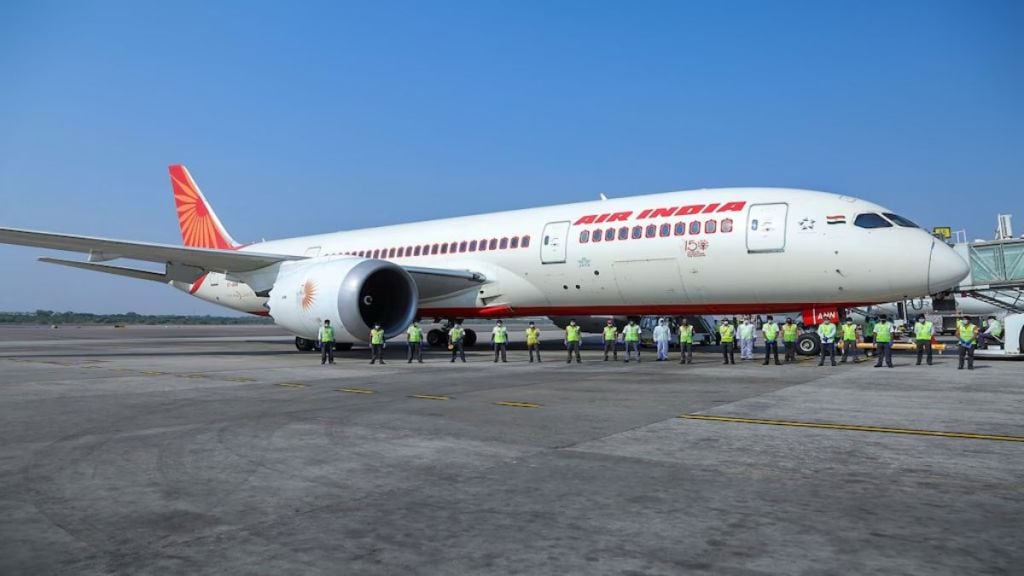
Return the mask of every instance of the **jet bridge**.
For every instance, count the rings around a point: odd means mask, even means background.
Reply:
[[[1002,308],[1011,313],[1024,313],[1024,238],[1008,238],[998,240],[959,244],[953,248],[970,264],[970,272],[957,289],[960,293]]]

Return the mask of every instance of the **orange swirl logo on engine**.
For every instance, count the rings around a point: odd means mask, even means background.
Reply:
[[[301,291],[301,306],[304,311],[309,310],[316,300],[317,286],[315,282],[311,280],[307,280],[303,285]]]

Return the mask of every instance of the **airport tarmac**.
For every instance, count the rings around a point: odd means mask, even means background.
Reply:
[[[873,369],[870,363],[818,368],[812,360],[779,367],[750,362],[724,367],[716,351],[698,349],[694,365],[655,362],[649,349],[642,364],[603,363],[592,338],[584,348],[584,364],[567,365],[553,326],[542,364],[529,364],[524,349],[510,350],[509,363],[495,365],[487,348],[470,350],[468,364],[449,364],[447,350],[429,351],[424,365],[406,363],[402,344],[389,347],[387,366],[370,366],[365,348],[337,354],[337,365],[321,367],[316,353],[301,353],[274,327],[0,328],[0,574],[726,574],[1020,574],[1024,561],[1024,363],[979,361],[976,371],[956,371],[954,356],[939,356],[934,367],[915,367],[909,356],[896,355],[896,369]]]

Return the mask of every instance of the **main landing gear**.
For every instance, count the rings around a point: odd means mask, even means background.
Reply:
[[[300,337],[295,337],[295,345],[298,350],[302,352],[308,352],[316,350],[316,341]],[[337,351],[348,351],[352,349],[352,343],[335,342],[334,349]]]
[[[442,322],[440,328],[436,328],[428,331],[426,339],[429,346],[434,347],[446,347],[448,342],[448,333],[450,329],[454,324],[454,319],[447,319]],[[477,341],[477,335],[475,331],[471,329],[464,329],[463,345],[467,348],[475,345]]]

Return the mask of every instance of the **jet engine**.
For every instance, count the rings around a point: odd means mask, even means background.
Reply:
[[[304,338],[315,339],[324,320],[330,320],[338,341],[368,341],[373,324],[379,323],[388,338],[403,332],[415,318],[418,308],[418,291],[415,281],[403,268],[390,262],[350,257],[332,257],[282,263],[267,303],[271,316],[278,325]]]

